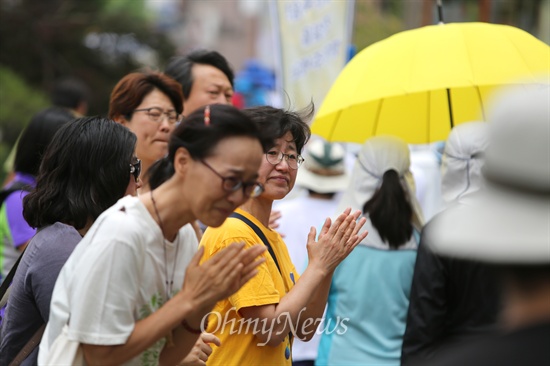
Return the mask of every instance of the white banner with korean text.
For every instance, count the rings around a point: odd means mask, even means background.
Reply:
[[[353,21],[354,0],[273,0],[271,8],[275,33],[278,37],[279,68],[278,73],[279,87],[282,99],[287,107],[294,109],[303,108],[313,101],[317,112],[329,89],[348,60],[348,52],[350,46]]]

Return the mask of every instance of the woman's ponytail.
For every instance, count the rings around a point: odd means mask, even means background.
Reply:
[[[413,231],[412,221],[413,210],[406,192],[401,183],[398,174],[395,170],[389,170],[384,173],[382,180],[382,184],[369,201],[366,202],[363,208],[363,213],[368,214],[373,225],[377,230],[382,240],[387,241],[391,249],[396,249],[401,245],[405,244],[410,238]]]

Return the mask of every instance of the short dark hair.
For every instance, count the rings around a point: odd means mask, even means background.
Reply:
[[[14,163],[14,171],[36,176],[37,175],[42,157],[45,151],[56,132],[65,124],[74,118],[73,114],[68,110],[60,107],[49,107],[35,114],[23,132],[18,142]]]
[[[83,102],[89,102],[91,92],[88,86],[80,80],[75,78],[65,78],[56,82],[52,90],[51,97],[51,101],[54,106],[62,107],[71,109],[75,109]]]
[[[177,81],[181,86],[184,98],[188,100],[194,80],[192,73],[192,67],[196,64],[210,65],[222,71],[228,79],[232,87],[234,86],[234,73],[225,57],[216,51],[204,50],[196,50],[184,56],[175,56],[170,59],[164,73]]]
[[[370,199],[363,205],[363,213],[368,215],[373,225],[379,233],[381,239],[388,242],[391,249],[396,249],[400,246],[408,242],[413,232],[412,218],[413,216],[413,209],[408,196],[400,181],[398,174],[395,170],[391,169],[384,173],[381,185]]]
[[[291,132],[299,154],[301,153],[304,146],[310,138],[311,134],[310,128],[306,121],[310,120],[314,112],[314,106],[312,102],[309,106],[297,112],[293,112],[282,109],[269,106],[263,106],[244,109],[243,112],[255,122],[259,125],[261,130],[274,141],[275,140],[284,136],[287,132]],[[267,147],[269,150],[273,145]]]
[[[36,189],[23,198],[23,215],[30,226],[38,228],[60,222],[74,226],[77,230],[83,228],[89,220],[94,220],[104,211],[124,195],[130,181],[130,163],[133,156],[137,137],[125,127],[109,119],[98,117],[84,117],[73,121],[61,128],[46,151],[36,183]]]
[[[134,111],[141,103],[145,97],[155,89],[159,90],[169,98],[178,114],[181,114],[183,110],[183,98],[180,85],[176,81],[161,73],[152,71],[144,71],[127,74],[119,81],[114,88],[111,94],[109,105],[109,118],[114,119],[120,116],[130,119]]]
[[[170,138],[168,155],[154,163],[147,172],[151,189],[157,188],[174,174],[173,161],[177,150],[181,147],[186,148],[193,159],[198,160],[208,157],[219,143],[227,137],[245,136],[257,139],[264,150],[273,141],[264,135],[258,126],[245,115],[235,107],[228,105],[215,104],[210,106],[210,124],[205,126],[204,117],[204,111],[206,107],[199,108],[183,120],[173,132]]]

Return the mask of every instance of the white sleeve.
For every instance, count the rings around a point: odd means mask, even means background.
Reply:
[[[111,345],[124,344],[132,333],[135,325],[135,306],[139,295],[144,255],[140,247],[126,242],[105,238],[93,244],[80,259],[74,270],[70,293],[71,313],[69,323],[69,336],[83,343],[99,345]]]

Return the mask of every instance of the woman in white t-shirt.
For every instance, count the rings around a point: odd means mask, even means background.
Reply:
[[[197,219],[209,226],[217,227],[223,223],[230,213],[248,199],[261,193],[264,189],[257,181],[265,141],[256,124],[232,106],[213,105],[196,111],[175,129],[170,139],[168,155],[153,165],[148,173],[151,191],[139,197],[125,197],[99,217],[62,269],[53,293],[49,322],[40,346],[38,364],[46,364],[51,346],[67,323],[69,339],[79,341],[87,364],[176,365],[190,351],[205,325],[202,320],[217,301],[233,293],[256,274],[256,267],[264,261],[256,259],[265,249],[261,244],[243,251],[244,244],[237,242],[199,266],[203,248],[195,254],[197,241],[192,231],[179,230],[186,224]]]

